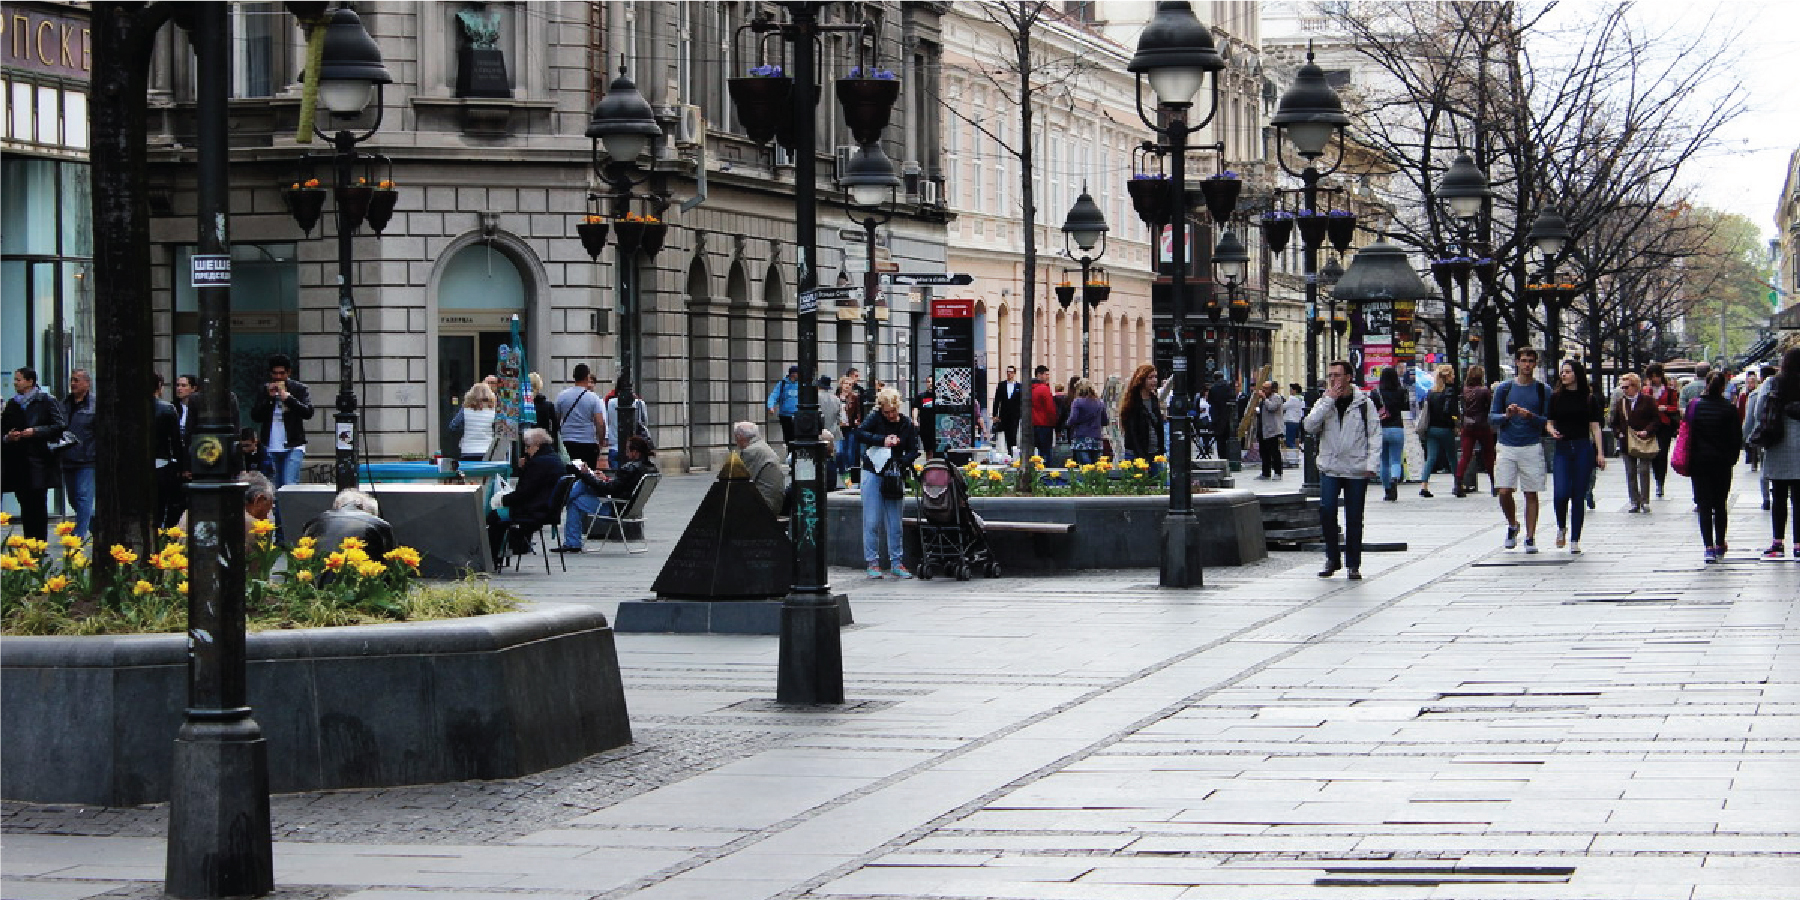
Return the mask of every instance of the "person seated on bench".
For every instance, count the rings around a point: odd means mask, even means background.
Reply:
[[[625,462],[611,473],[594,471],[583,461],[577,460],[572,468],[578,478],[571,492],[561,533],[561,544],[553,550],[560,553],[580,553],[584,550],[585,523],[588,517],[599,512],[604,498],[628,499],[645,475],[655,470],[654,451],[648,439],[640,435],[632,435],[625,443]]]
[[[531,553],[532,532],[536,526],[549,520],[554,513],[550,506],[558,482],[566,472],[566,466],[550,445],[549,432],[541,427],[525,430],[523,438],[525,455],[518,465],[518,484],[511,492],[500,497],[501,506],[490,511],[486,519],[491,558],[497,562],[503,558],[502,545],[509,531],[513,532],[511,550],[517,556]],[[514,523],[523,527],[513,529]]]
[[[397,546],[390,524],[380,517],[378,501],[359,490],[347,489],[336,494],[331,508],[323,512],[305,525],[302,536],[314,538],[316,552],[322,557],[338,550],[345,538],[356,538],[364,542],[364,548],[372,559],[381,560],[386,553]]]
[[[757,425],[747,421],[734,423],[732,436],[738,455],[749,472],[753,483],[765,502],[777,516],[783,515],[783,508],[786,491],[786,475],[776,454],[763,438]]]

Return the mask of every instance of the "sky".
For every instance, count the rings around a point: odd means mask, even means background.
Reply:
[[[1796,97],[1793,50],[1800,34],[1800,4],[1786,0],[1747,3],[1740,0],[1640,0],[1635,11],[1652,28],[1669,27],[1701,39],[1731,37],[1731,48],[1721,62],[1747,91],[1749,112],[1722,130],[1719,153],[1684,168],[1683,180],[1694,186],[1697,200],[1704,205],[1746,216],[1770,239],[1776,236],[1774,220],[1789,157],[1800,145],[1800,97]]]

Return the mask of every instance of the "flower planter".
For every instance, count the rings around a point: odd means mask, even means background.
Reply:
[[[633,258],[637,252],[642,246],[645,235],[646,223],[639,221],[621,221],[612,222],[614,235],[618,246],[627,259]]]
[[[1487,258],[1476,261],[1471,268],[1485,290],[1493,290],[1498,269],[1497,262],[1493,259]]]
[[[665,223],[645,223],[640,244],[641,251],[648,257],[654,257],[663,248],[669,226]]]
[[[1085,295],[1085,302],[1091,307],[1095,307],[1105,302],[1109,299],[1112,288],[1109,284],[1091,284],[1086,286]]]
[[[1054,292],[1058,302],[1063,309],[1067,309],[1074,301],[1076,289],[1074,285],[1058,285],[1054,287]]]
[[[1249,320],[1250,312],[1250,304],[1246,301],[1240,299],[1231,303],[1229,314],[1230,321],[1236,324],[1244,324]]]
[[[1169,181],[1165,178],[1129,179],[1127,185],[1135,210],[1140,217],[1153,231],[1157,231],[1170,221],[1171,203]]]
[[[1301,238],[1303,247],[1309,250],[1317,250],[1323,243],[1326,236],[1328,216],[1304,215],[1295,219]]]
[[[883,131],[888,125],[892,109],[898,97],[900,86],[898,79],[864,78],[842,78],[835,82],[839,102],[847,125],[859,146],[869,146],[880,140]]]
[[[583,222],[575,226],[584,249],[592,259],[596,259],[604,249],[607,241],[608,225],[603,222],[595,223]]]
[[[757,144],[765,144],[777,137],[778,122],[791,119],[791,101],[792,79],[787,77],[745,77],[728,79],[728,91],[747,135]]]
[[[1353,215],[1328,215],[1326,219],[1327,231],[1327,237],[1334,249],[1340,253],[1348,252],[1355,235],[1357,224],[1357,218]]]
[[[1203,196],[1205,205],[1214,223],[1222,225],[1233,215],[1242,187],[1242,181],[1234,178],[1208,178],[1200,181],[1200,190]]]
[[[353,232],[365,222],[375,189],[367,186],[348,186],[335,188],[340,220],[340,228],[347,232]]]
[[[370,200],[367,211],[367,221],[370,227],[379,237],[390,222],[397,204],[398,194],[397,190],[376,188]]]
[[[284,191],[284,199],[291,215],[304,234],[309,235],[318,222],[327,193],[323,188],[301,188]]]
[[[1264,232],[1265,242],[1272,252],[1279,253],[1285,251],[1293,232],[1294,220],[1290,218],[1263,218],[1260,223]]]

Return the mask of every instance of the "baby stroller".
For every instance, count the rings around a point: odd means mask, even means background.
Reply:
[[[1000,578],[1001,568],[994,559],[980,522],[969,506],[966,488],[960,472],[941,458],[926,463],[920,474],[917,501],[920,519],[919,531],[922,556],[918,574],[920,579],[930,579],[936,574],[952,574],[960,581],[969,580],[972,571],[981,571],[989,578]]]

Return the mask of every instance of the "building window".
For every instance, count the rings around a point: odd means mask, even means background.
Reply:
[[[277,96],[294,82],[303,64],[296,59],[295,46],[299,39],[298,23],[282,2],[249,2],[234,4],[232,21],[234,48],[235,97],[257,98]]]
[[[230,356],[227,362],[229,386],[240,402],[241,426],[248,426],[248,414],[259,387],[267,381],[267,358],[275,352],[299,358],[299,293],[296,245],[291,243],[239,244],[231,245],[232,275],[230,330]],[[192,285],[193,244],[176,247],[173,321],[174,371],[165,375],[197,374],[200,367],[198,296]]]

